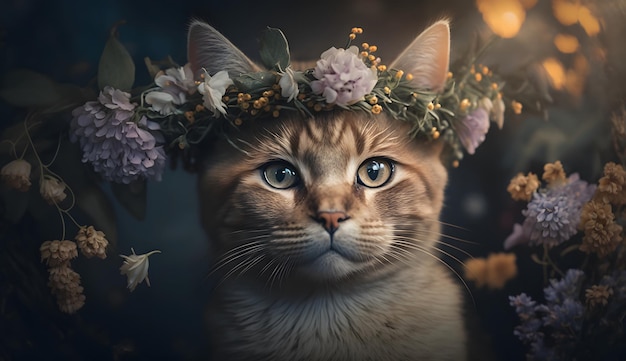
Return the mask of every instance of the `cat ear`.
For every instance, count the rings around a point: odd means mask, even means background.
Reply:
[[[413,83],[417,88],[431,90],[439,92],[443,90],[446,80],[448,71],[450,51],[450,36],[449,21],[445,20],[440,20],[432,25],[421,33],[400,55],[395,61],[391,63],[390,67],[404,71],[413,75]]]
[[[201,21],[196,20],[191,23],[188,32],[188,60],[195,75],[201,73],[203,68],[212,75],[222,70],[226,70],[232,78],[244,73],[260,71],[261,69],[256,65],[241,51],[219,32],[209,25]]]

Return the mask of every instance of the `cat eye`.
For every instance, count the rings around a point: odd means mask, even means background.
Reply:
[[[370,188],[377,188],[383,186],[390,180],[394,170],[393,162],[387,159],[381,158],[371,158],[361,164],[357,172],[357,182],[360,184]]]
[[[265,182],[270,186],[277,189],[286,189],[294,186],[298,184],[300,180],[294,166],[284,161],[270,162],[261,168],[261,169]]]

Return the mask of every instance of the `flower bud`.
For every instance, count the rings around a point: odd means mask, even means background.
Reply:
[[[65,189],[66,187],[64,183],[55,178],[46,175],[40,185],[40,193],[43,198],[50,205],[62,202],[66,198]]]

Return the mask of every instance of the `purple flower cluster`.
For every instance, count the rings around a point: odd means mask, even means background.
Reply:
[[[560,244],[566,241],[578,232],[577,227],[580,220],[583,205],[591,199],[596,189],[596,185],[591,185],[580,179],[578,174],[574,173],[563,183],[556,186],[546,188],[534,193],[532,199],[521,213],[526,217],[521,227],[515,224],[513,232],[505,241],[504,245],[506,249],[518,244],[530,243],[532,245],[545,245],[552,247]]]
[[[475,110],[463,118],[459,121],[454,123],[454,127],[458,137],[463,147],[467,150],[468,154],[474,154],[476,149],[484,140],[490,126],[489,115],[487,110],[482,108],[476,108]]]
[[[91,163],[96,171],[109,181],[127,184],[139,179],[160,180],[165,166],[166,157],[163,147],[157,144],[159,140],[154,136],[161,137],[160,133],[154,131],[159,129],[159,125],[143,117],[137,121],[133,119],[135,105],[130,103],[130,94],[121,91],[110,87],[105,87],[101,92],[97,101],[91,101],[76,109],[72,113],[73,117],[70,127],[70,137],[73,142],[78,141],[83,151],[82,161]]]
[[[525,344],[529,346],[527,357],[532,360],[544,360],[571,359],[575,356],[576,342],[581,338],[584,310],[580,297],[584,275],[583,271],[571,268],[561,280],[552,279],[549,286],[544,289],[545,304],[538,304],[530,297],[523,293],[517,296],[509,296],[510,305],[514,307],[521,322],[515,327],[514,334]]]

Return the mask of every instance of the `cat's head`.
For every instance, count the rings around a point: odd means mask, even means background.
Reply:
[[[268,282],[290,279],[306,279],[310,281],[334,282],[362,276],[371,277],[393,271],[407,264],[432,263],[432,252],[440,230],[438,218],[442,205],[447,173],[439,158],[444,144],[435,141],[427,142],[410,137],[411,124],[383,114],[375,115],[362,111],[319,112],[315,118],[308,118],[296,112],[283,112],[282,117],[244,123],[239,129],[216,141],[206,158],[199,183],[202,222],[216,251],[218,269],[228,278],[247,274]],[[449,51],[449,25],[441,20],[422,32],[391,65],[412,73],[416,88],[442,90],[447,75]],[[193,22],[189,34],[189,58],[195,71],[204,67],[210,75],[223,69],[234,75],[254,71],[259,68],[216,30],[201,22]]]

